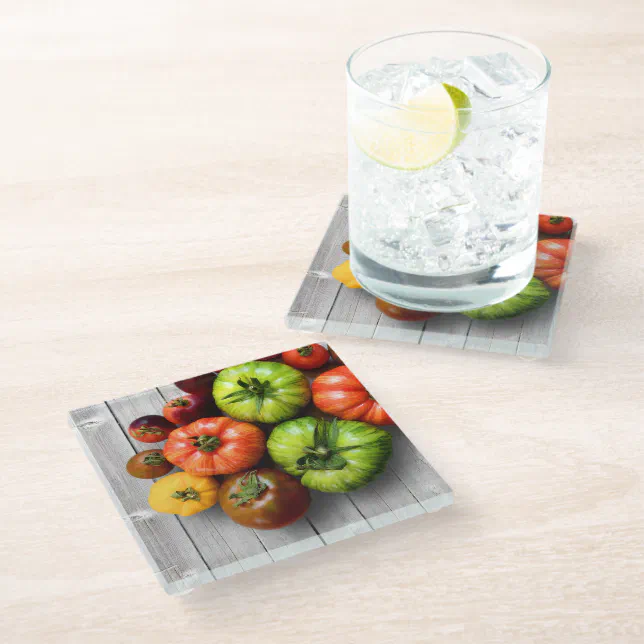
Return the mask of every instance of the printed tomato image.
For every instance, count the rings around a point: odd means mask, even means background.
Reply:
[[[534,276],[547,281],[549,279],[558,276],[562,274],[565,266],[566,258],[571,242],[569,239],[548,239],[537,242],[537,252]],[[558,280],[552,280],[553,283],[548,285],[558,288],[558,286],[553,286],[553,284],[558,284]]]
[[[162,450],[156,449],[152,449],[143,451],[131,457],[126,464],[126,469],[129,474],[137,478],[146,479],[159,478],[169,473],[175,466],[164,457]]]
[[[329,361],[329,351],[319,344],[313,344],[289,351],[283,352],[282,359],[284,363],[292,367],[305,370],[316,369],[321,367]]]
[[[254,425],[225,417],[214,417],[201,419],[173,431],[164,447],[163,453],[166,459],[189,473],[199,476],[227,474],[249,469],[260,460],[266,450],[266,439],[263,431]]]
[[[151,508],[158,512],[186,516],[190,516],[208,509],[216,504],[219,485],[216,479],[210,476],[195,476],[182,471],[162,478],[153,484],[149,493],[148,502]]]
[[[196,394],[185,394],[166,403],[163,408],[163,414],[166,419],[176,425],[185,425],[205,416],[214,411],[211,398]]]
[[[322,411],[345,420],[357,420],[378,425],[386,425],[393,424],[393,421],[381,406],[371,396],[361,383],[346,366],[341,366],[322,373],[314,380],[311,386],[313,401],[316,407]]]
[[[331,422],[311,417],[304,417],[284,422],[277,426],[270,435],[267,446],[271,458],[289,474],[300,477],[304,486],[324,492],[346,492],[363,487],[383,472],[392,453],[392,438],[387,431],[364,422],[335,420]]]
[[[385,301],[379,298],[376,298],[376,306],[382,313],[391,318],[403,321],[420,321],[429,319],[440,314],[436,312],[419,311],[403,308]]]
[[[551,294],[539,279],[533,277],[525,288],[517,294],[508,299],[498,303],[469,311],[463,311],[462,314],[473,319],[486,320],[507,319],[518,316],[541,306],[550,298]]]
[[[309,402],[311,394],[308,381],[303,373],[287,365],[275,362],[252,361],[222,370],[214,382],[213,395],[218,406],[222,411],[239,420],[268,423],[278,423],[293,417]]]
[[[552,216],[543,214],[539,214],[539,233],[558,235],[567,233],[571,231],[573,227],[573,222],[571,218],[567,217]]]
[[[211,372],[183,380],[174,383],[176,387],[187,393],[196,394],[203,396],[210,396],[214,380],[216,376],[215,373]]]
[[[219,490],[218,500],[224,512],[235,522],[249,528],[264,530],[277,529],[292,524],[305,514],[310,504],[310,494],[307,488],[302,485],[298,479],[277,469],[263,468],[226,477]]]
[[[139,441],[147,443],[154,443],[166,440],[169,435],[176,427],[175,425],[162,416],[156,415],[149,415],[138,418],[131,422],[128,428],[128,433],[134,438]]]

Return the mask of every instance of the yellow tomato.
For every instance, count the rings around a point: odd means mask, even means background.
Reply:
[[[183,472],[179,472],[160,479],[152,485],[148,499],[150,507],[157,512],[189,516],[210,508],[216,504],[219,485],[216,479],[210,476],[196,476]]]
[[[349,288],[362,288],[354,276],[350,267],[350,260],[347,260],[332,270],[332,276],[344,285]]]

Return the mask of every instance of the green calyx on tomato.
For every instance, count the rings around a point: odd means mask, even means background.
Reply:
[[[273,430],[267,442],[268,451],[274,462],[290,474],[301,478],[301,485],[324,492],[346,492],[363,487],[383,472],[392,453],[392,436],[385,430],[365,422],[334,419],[331,423],[312,417],[302,417],[282,423]]]
[[[558,216],[550,216],[549,219],[549,223],[554,224],[560,224],[564,221],[564,217]]]
[[[234,507],[238,507],[241,505],[259,497],[268,487],[264,482],[259,480],[257,474],[257,470],[252,470],[245,475],[240,481],[241,492],[230,494],[228,499],[238,499],[234,504]]]
[[[308,346],[301,347],[297,349],[298,354],[301,356],[306,357],[310,356],[313,352],[313,347],[310,345],[306,345]]]
[[[277,423],[295,417],[310,400],[311,395],[309,382],[302,372],[285,364],[267,361],[253,361],[222,370],[213,384],[213,396],[219,408],[234,419],[250,422]]]
[[[143,462],[145,465],[158,466],[167,463],[167,458],[166,460],[162,453],[158,452],[153,452],[143,457]]]
[[[193,488],[194,487],[189,486],[184,490],[178,490],[171,494],[171,498],[179,499],[184,502],[192,500],[193,501],[200,501],[200,495],[198,491]]]
[[[337,419],[334,418],[330,426],[321,418],[314,430],[313,441],[313,445],[304,447],[303,450],[306,454],[296,461],[298,469],[305,470],[342,470],[347,464],[347,460],[340,455],[341,452],[362,447],[359,445],[355,445],[343,447],[337,447],[338,431]]]
[[[175,399],[174,399],[168,403],[167,402],[168,406],[173,407],[185,407],[190,405],[189,401],[185,398],[183,397],[179,397]]]
[[[243,402],[249,400],[255,400],[257,413],[260,413],[264,400],[265,395],[270,391],[270,382],[267,380],[261,383],[257,378],[251,377],[248,382],[241,378],[238,379],[237,384],[241,389],[224,396],[222,400],[228,400],[231,402]]]
[[[210,452],[214,451],[219,447],[221,442],[219,437],[204,434],[204,435],[190,437],[193,442],[192,444],[196,447],[203,452]]]
[[[138,435],[142,436],[150,434],[151,435],[162,435],[164,432],[158,428],[145,425],[143,425],[135,430]]]

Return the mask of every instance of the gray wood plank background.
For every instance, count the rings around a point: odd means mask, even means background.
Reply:
[[[451,490],[397,426],[386,427],[393,437],[394,453],[385,472],[367,487],[348,494],[328,494],[312,491],[312,503],[305,517],[291,526],[279,530],[257,531],[242,527],[230,520],[219,505],[190,517],[179,517],[156,513],[149,508],[147,499],[152,481],[133,478],[126,472],[125,465],[131,456],[146,449],[163,448],[163,443],[143,443],[132,438],[127,431],[129,424],[138,417],[151,414],[161,414],[165,402],[183,393],[173,385],[167,385],[70,412],[71,424],[124,520],[166,591],[172,594],[184,593],[201,584],[216,580],[368,532],[420,514],[437,510],[453,502]],[[324,416],[311,403],[301,414]],[[306,374],[311,382],[322,370],[313,370]],[[269,433],[271,425],[262,428]]]
[[[305,276],[286,318],[286,323],[290,328],[333,335],[350,336],[439,346],[458,349],[502,353],[533,358],[543,358],[549,355],[557,314],[564,290],[553,291],[549,301],[538,309],[513,319],[492,321],[472,320],[461,314],[443,314],[422,322],[407,322],[394,320],[384,315],[376,308],[373,296],[362,289],[349,289],[333,279],[330,271],[348,258],[341,249],[342,243],[348,240],[348,199],[346,194],[340,202],[312,263]],[[572,252],[568,252],[566,274]],[[576,222],[571,235],[572,240],[576,232]]]

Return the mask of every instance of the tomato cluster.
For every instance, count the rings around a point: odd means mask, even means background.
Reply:
[[[185,392],[163,405],[162,415],[150,415],[134,419],[127,430],[136,441],[166,444],[137,453],[127,462],[126,469],[133,477],[156,480],[150,489],[149,504],[156,511],[188,517],[218,503],[230,518],[241,525],[255,529],[276,529],[293,523],[305,514],[311,502],[309,488],[330,492],[345,492],[364,486],[383,471],[391,452],[391,435],[375,425],[392,424],[392,420],[332,350],[316,343],[276,355],[174,383]],[[333,416],[332,420],[301,414],[312,398],[316,411]],[[340,365],[323,371],[310,381],[302,372],[324,368],[330,360]],[[269,423],[276,426],[266,431],[256,424]],[[170,473],[176,465],[181,471]]]

